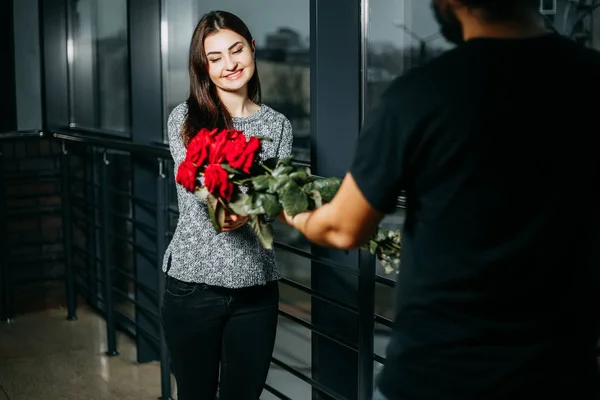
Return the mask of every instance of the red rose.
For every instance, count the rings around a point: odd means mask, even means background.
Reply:
[[[179,165],[176,178],[176,182],[182,185],[187,191],[192,192],[195,190],[195,185],[197,170],[198,169],[194,163],[188,161],[184,161]]]
[[[246,147],[246,137],[242,134],[235,134],[237,135],[232,135],[234,138],[228,142],[224,150],[226,160],[230,163],[240,157],[243,153]]]
[[[198,134],[193,138],[192,138],[187,147],[186,157],[186,161],[190,161],[198,165],[203,165],[208,158],[209,150],[212,140],[210,133],[211,132],[204,128],[198,132]]]
[[[250,173],[250,169],[255,160],[256,153],[260,147],[260,140],[255,137],[251,137],[246,144],[241,154],[235,155],[232,159],[228,159],[229,163],[232,168],[238,169],[242,169],[246,173]]]
[[[225,154],[224,150],[228,142],[228,138],[229,134],[227,130],[222,130],[213,136],[213,142],[211,145],[209,152],[209,164],[219,164],[225,161]]]
[[[209,192],[218,197],[222,197],[228,201],[231,199],[233,193],[234,187],[233,183],[229,181],[228,173],[218,164],[208,164],[204,173],[204,183]]]

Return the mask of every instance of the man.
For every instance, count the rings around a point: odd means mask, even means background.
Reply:
[[[384,214],[393,212],[400,189],[406,189],[407,205],[401,265],[397,286],[397,312],[384,370],[378,382],[379,397],[390,400],[451,399],[469,400],[514,399],[543,399],[553,395],[561,399],[600,399],[595,345],[599,334],[598,250],[599,246],[599,175],[597,139],[600,108],[584,95],[598,96],[600,88],[600,55],[546,30],[535,12],[540,0],[435,0],[432,5],[446,38],[458,44],[453,50],[393,81],[365,122],[357,147],[355,159],[334,200],[316,211],[282,218],[316,244],[350,250],[364,244],[375,231]]]

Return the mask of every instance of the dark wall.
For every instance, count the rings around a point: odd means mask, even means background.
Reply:
[[[0,280],[0,317],[13,316],[45,308],[54,308],[64,304],[64,284],[61,280],[64,274],[60,186],[60,144],[56,141],[31,137],[15,140],[4,140],[0,138],[0,197],[3,204],[0,217],[3,226],[0,227],[2,254]]]
[[[13,9],[12,0],[0,0],[0,133],[17,130],[16,102],[15,83],[14,54],[13,17]]]

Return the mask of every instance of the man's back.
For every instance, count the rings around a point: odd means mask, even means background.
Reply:
[[[512,399],[553,394],[583,399],[582,390],[598,390],[595,351],[599,323],[598,258],[592,251],[598,248],[599,175],[596,145],[600,106],[588,97],[600,94],[600,55],[555,35],[524,39],[474,39],[392,83],[378,112],[396,115],[390,125],[390,151],[382,144],[381,168],[391,168],[385,161],[396,153],[403,174],[391,179],[399,189],[407,190],[408,201],[401,268],[398,282],[397,319],[380,388],[392,399]],[[351,172],[370,203],[381,210],[387,207],[375,192],[382,183],[372,177],[391,175],[366,170],[375,165],[359,157]]]

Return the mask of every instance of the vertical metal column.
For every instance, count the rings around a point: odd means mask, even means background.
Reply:
[[[360,260],[358,290],[358,308],[359,312],[358,333],[358,400],[369,400],[372,398],[374,389],[374,349],[375,293],[375,281],[376,275],[374,258],[367,251],[360,251]]]
[[[101,195],[101,201],[100,205],[102,226],[101,224],[102,238],[103,272],[104,288],[103,297],[107,334],[107,350],[106,354],[110,356],[115,356],[119,354],[117,350],[113,292],[112,267],[110,260],[110,248],[109,243],[110,239],[109,208],[109,189],[108,170],[110,163],[106,150],[103,152],[103,160],[100,171]]]
[[[0,299],[1,303],[0,316],[0,320],[8,323],[12,322],[13,313],[12,306],[12,301],[10,281],[10,277],[7,253],[5,244],[6,240],[5,236],[7,231],[6,216],[6,203],[5,199],[6,185],[4,174],[4,158],[2,150],[0,147],[0,178],[2,183],[0,186],[0,227],[3,236],[0,241]]]
[[[310,50],[311,56],[310,75],[311,119],[311,168],[316,175],[343,177],[352,161],[360,130],[362,97],[361,78],[364,72],[361,68],[361,34],[362,0],[310,0],[311,15]],[[366,363],[360,364],[356,352],[322,336],[312,334],[312,378],[340,397],[349,400],[359,400],[359,385],[358,379],[362,367],[366,368]],[[312,298],[311,321],[316,328],[326,333],[333,333],[350,343],[358,345],[360,340],[362,352],[368,345],[366,336],[359,338],[360,332],[367,324],[365,318],[327,303],[317,298]],[[367,308],[365,303],[359,306],[363,295],[359,286],[364,285],[363,277],[328,268],[317,261],[311,261],[311,289],[357,307]],[[362,270],[361,257],[357,250],[348,253],[312,245],[312,254],[347,266],[358,273]],[[331,400],[331,396],[324,395],[315,390],[312,397],[316,400]],[[362,378],[367,379],[364,368]],[[369,384],[363,381],[363,387]]]
[[[376,269],[374,257],[366,251],[359,251],[358,308],[359,312],[358,321],[358,400],[369,400],[373,397],[374,387],[374,339],[375,317],[375,299]],[[361,4],[360,39],[360,63],[361,67],[360,82],[361,101],[360,106],[360,126],[362,126],[365,117],[366,105],[368,58],[369,0],[362,0]]]
[[[88,278],[87,281],[89,296],[88,301],[98,307],[99,289],[100,283],[99,278],[101,278],[98,266],[98,247],[99,242],[97,229],[98,213],[95,205],[98,198],[96,187],[97,165],[97,154],[93,148],[85,148],[83,153],[84,167],[85,165],[84,176],[85,181],[84,186],[84,199],[87,205],[85,212],[87,223],[86,241],[87,259],[86,265]]]
[[[167,230],[166,213],[166,176],[164,172],[164,160],[158,158],[158,164],[159,168],[156,185],[156,224],[157,228],[156,237],[157,263],[158,295],[158,311],[160,316],[162,310],[165,278],[162,269],[162,256],[165,252],[166,248],[166,234]],[[160,338],[160,364],[161,386],[161,395],[160,400],[172,400],[170,356],[167,347],[161,322],[159,330]]]
[[[71,205],[70,180],[70,159],[65,142],[63,140],[61,155],[61,174],[62,176],[61,183],[63,218],[63,236],[65,263],[65,279],[67,303],[67,319],[73,321],[77,319],[76,314],[76,307],[77,297],[75,285],[75,275],[73,263],[73,226]]]
[[[145,144],[163,141],[164,116],[165,112],[164,105],[162,58],[161,49],[161,22],[164,16],[161,1],[128,0],[129,31],[131,118],[131,139],[134,144]],[[135,321],[140,330],[158,336],[159,332],[156,319],[142,310],[156,307],[157,279],[156,261],[136,250],[134,254],[134,275],[139,284],[135,289],[136,308]],[[137,155],[131,155],[131,193],[135,198],[146,199],[154,199],[157,191],[156,160]],[[132,212],[134,222],[132,234],[135,249],[153,248],[156,244],[156,239],[152,234],[156,229],[156,212],[141,204],[135,203]],[[147,335],[138,335],[136,342],[136,354],[138,363],[160,360],[160,350],[154,340]]]

